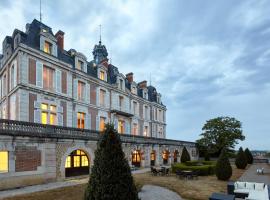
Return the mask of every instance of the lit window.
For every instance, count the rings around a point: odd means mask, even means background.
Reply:
[[[78,112],[77,115],[77,128],[79,128],[84,129],[85,127],[85,113]]]
[[[3,173],[8,172],[8,152],[6,151],[0,151],[0,173]]]
[[[46,41],[45,40],[44,47],[44,52],[48,53],[49,54],[53,53],[52,52],[52,44]]]
[[[50,105],[43,103],[41,105],[41,123],[44,124],[56,125],[56,106],[52,105],[48,106]]]
[[[102,117],[100,117],[100,131],[104,131],[105,129],[105,122],[106,118]]]
[[[136,150],[132,153],[132,161],[133,163],[137,163],[141,161],[140,152]]]
[[[124,121],[120,120],[118,122],[118,133],[124,133]]]
[[[137,135],[138,133],[138,125],[139,124],[135,123],[133,125],[133,132],[132,130],[133,134],[133,135]]]
[[[119,109],[122,110],[124,98],[121,96],[119,96]]]
[[[81,162],[81,166],[89,166],[88,160],[87,156],[82,156],[81,159],[82,159]]]
[[[99,78],[104,81],[105,79],[105,72],[104,71],[100,71]]]
[[[105,106],[105,99],[106,91],[105,91],[101,89],[100,92],[100,104],[101,106]]]
[[[80,60],[78,60],[78,63],[77,68],[80,70],[84,71],[84,63]]]
[[[144,136],[148,136],[148,126],[144,126]]]
[[[80,156],[75,156],[73,157],[74,161],[73,159],[74,163],[73,161],[74,167],[80,167]]]
[[[156,157],[155,152],[156,151],[152,151],[151,154],[151,161],[154,161]]]
[[[71,156],[68,156],[66,159],[65,168],[70,168],[71,166]]]
[[[43,67],[43,88],[47,90],[53,90],[53,86],[54,80],[53,78],[54,70],[48,67],[44,66]]]
[[[78,99],[80,100],[84,100],[85,92],[85,83],[84,83],[80,81],[78,81]]]

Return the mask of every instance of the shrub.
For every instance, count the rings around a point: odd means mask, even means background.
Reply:
[[[187,147],[184,147],[182,152],[181,159],[181,163],[184,163],[191,160],[190,157],[189,153],[186,148]]]
[[[172,165],[172,172],[175,173],[177,169],[178,170],[186,170],[197,171],[197,170],[199,171],[199,175],[202,176],[213,175],[215,172],[215,165],[209,165],[193,166],[189,166],[185,164],[187,163],[177,163]]]
[[[247,163],[249,164],[253,164],[253,156],[248,148],[246,148],[245,151],[244,150],[247,159]]]
[[[247,165],[247,159],[245,154],[242,148],[243,147],[240,147],[237,155],[235,161],[235,165],[236,165],[238,169],[245,169]]]
[[[229,180],[229,179],[232,175],[232,168],[231,166],[226,152],[224,148],[223,151],[221,153],[216,165],[216,175],[219,180]]]
[[[94,166],[92,167],[92,171],[85,193],[85,200],[102,200],[107,199],[128,200],[138,200],[138,193],[132,177],[129,165],[122,150],[121,141],[119,136],[117,132],[112,125],[107,124],[106,126],[105,133],[101,137],[98,143],[97,151],[96,149],[95,153]]]

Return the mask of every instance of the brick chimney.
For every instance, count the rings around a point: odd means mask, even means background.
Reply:
[[[62,50],[64,49],[64,34],[66,34],[62,31],[60,30],[55,34],[56,40],[57,38],[57,43],[58,47]]]
[[[132,83],[133,81],[133,73],[131,72],[127,74],[126,73],[126,77],[129,83]]]
[[[146,88],[147,86],[147,81],[145,80],[143,81],[138,83],[139,88],[142,89]]]

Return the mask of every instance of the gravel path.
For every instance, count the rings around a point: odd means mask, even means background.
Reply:
[[[141,192],[139,194],[139,198],[140,196],[141,200],[182,200],[182,199],[178,194],[167,189],[162,187],[150,185],[144,185],[142,188]]]

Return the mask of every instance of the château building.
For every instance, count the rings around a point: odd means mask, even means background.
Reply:
[[[174,162],[180,162],[181,152],[186,147],[192,159],[197,159],[198,155],[195,143],[191,142],[166,139],[166,106],[162,104],[161,95],[153,85],[147,85],[147,80],[136,83],[132,72],[125,75],[121,74],[117,67],[108,62],[108,52],[100,40],[93,50],[93,60],[88,62],[85,55],[73,49],[66,51],[64,47],[64,32],[59,30],[55,35],[51,28],[37,20],[33,20],[31,24],[27,24],[25,32],[16,29],[11,36],[5,36],[0,57],[0,189],[18,187],[65,179],[66,177],[89,174],[94,161],[94,152],[97,147],[97,142],[107,122],[113,123],[120,134],[123,150],[130,166],[145,167],[164,164],[168,165]]]
[[[133,78],[133,73],[129,73],[125,75],[119,72],[118,68],[108,62],[108,54],[105,46],[100,42],[93,48],[93,60],[89,62],[84,54],[72,49],[67,52],[64,48],[64,32],[60,30],[54,35],[52,29],[39,21],[35,20],[30,24],[26,24],[26,33],[16,29],[11,37],[7,36],[3,42],[3,54],[0,58],[1,65],[0,78],[1,118],[15,120],[79,128],[83,129],[104,130],[104,124],[110,122],[114,124],[119,133],[165,138],[166,134],[166,108],[161,101],[161,94],[157,91],[155,87],[147,85],[147,81],[136,83]]]

